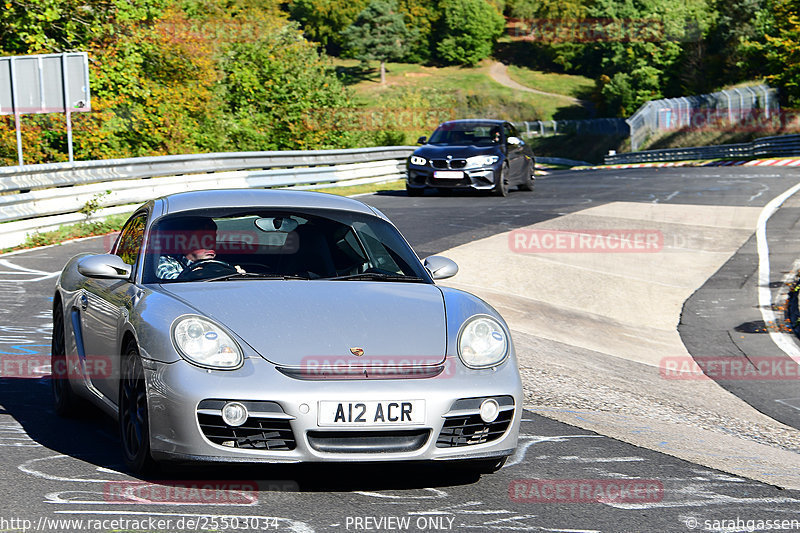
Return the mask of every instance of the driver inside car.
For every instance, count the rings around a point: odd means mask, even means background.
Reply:
[[[206,217],[182,217],[166,221],[159,226],[159,240],[163,253],[159,256],[156,274],[159,279],[175,279],[188,267],[200,261],[213,259],[217,256],[214,248],[216,244],[217,227],[213,219]],[[237,265],[237,271],[241,271]]]

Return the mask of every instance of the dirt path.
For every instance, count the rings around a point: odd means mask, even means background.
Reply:
[[[584,106],[590,103],[570,96],[546,92],[525,86],[517,82],[510,78],[507,65],[500,62],[494,62],[489,69],[489,74],[492,79],[504,86],[512,89],[527,92],[558,98],[568,101],[576,105]]]

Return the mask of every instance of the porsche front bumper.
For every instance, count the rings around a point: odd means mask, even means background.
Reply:
[[[209,371],[182,361],[167,364],[145,359],[152,456],[158,460],[266,462],[340,462],[449,460],[500,457],[510,455],[516,447],[521,415],[522,390],[515,358],[512,352],[505,362],[494,369],[472,370],[465,367],[456,359],[448,358],[445,371],[434,377],[391,379],[299,379],[286,375],[269,362],[257,357],[247,358],[243,367],[234,371]],[[375,427],[319,425],[319,402],[402,402],[411,400],[424,400],[424,419],[418,423]],[[239,428],[227,425],[219,414],[221,406],[230,401],[243,402],[248,408],[250,418]],[[478,406],[487,398],[494,398],[501,407],[496,421],[485,424],[477,413]]]

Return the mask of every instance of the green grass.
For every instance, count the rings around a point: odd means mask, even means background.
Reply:
[[[350,186],[333,187],[318,189],[310,189],[314,192],[320,192],[343,196],[350,196],[360,194],[372,193],[382,191],[396,191],[405,190],[405,180],[400,179],[389,182],[373,184],[369,184]]]
[[[333,59],[334,66],[348,85],[353,89],[357,105],[366,108],[393,109],[434,109],[446,110],[445,118],[495,118],[518,121],[550,120],[556,115],[583,118],[586,111],[562,98],[517,91],[500,85],[489,76],[489,61],[475,67],[434,67],[415,64],[387,63],[387,77],[385,86],[380,84],[377,63],[372,64],[369,70],[363,70],[356,60]],[[406,142],[411,142],[421,135],[429,135],[434,123],[404,129]],[[572,79],[573,86],[578,83]]]
[[[509,76],[515,81],[528,87],[551,93],[582,99],[588,99],[595,85],[593,80],[582,76],[553,73],[547,73],[517,66],[511,65],[508,69]]]

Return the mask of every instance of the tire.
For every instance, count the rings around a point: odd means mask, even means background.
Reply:
[[[135,474],[150,474],[156,472],[157,466],[150,453],[149,416],[144,372],[138,349],[134,344],[128,344],[123,357],[120,378],[119,407],[119,429],[124,461],[127,467]]]
[[[509,164],[505,163],[502,168],[500,178],[492,190],[492,193],[496,196],[503,197],[507,197],[509,193],[509,184],[508,182],[509,176],[508,177],[509,172],[508,165]]]
[[[406,191],[408,196],[413,197],[419,197],[423,195],[425,190],[423,186],[423,188],[419,188],[406,186]]]
[[[530,191],[534,191],[535,181],[535,160],[531,159],[529,166],[529,174],[526,179],[525,182],[519,185],[519,190]]]
[[[65,346],[66,332],[64,322],[63,308],[60,302],[53,307],[53,328],[51,346],[51,385],[54,409],[57,415],[64,417],[75,417],[84,409],[81,400],[74,392],[69,381]]]

